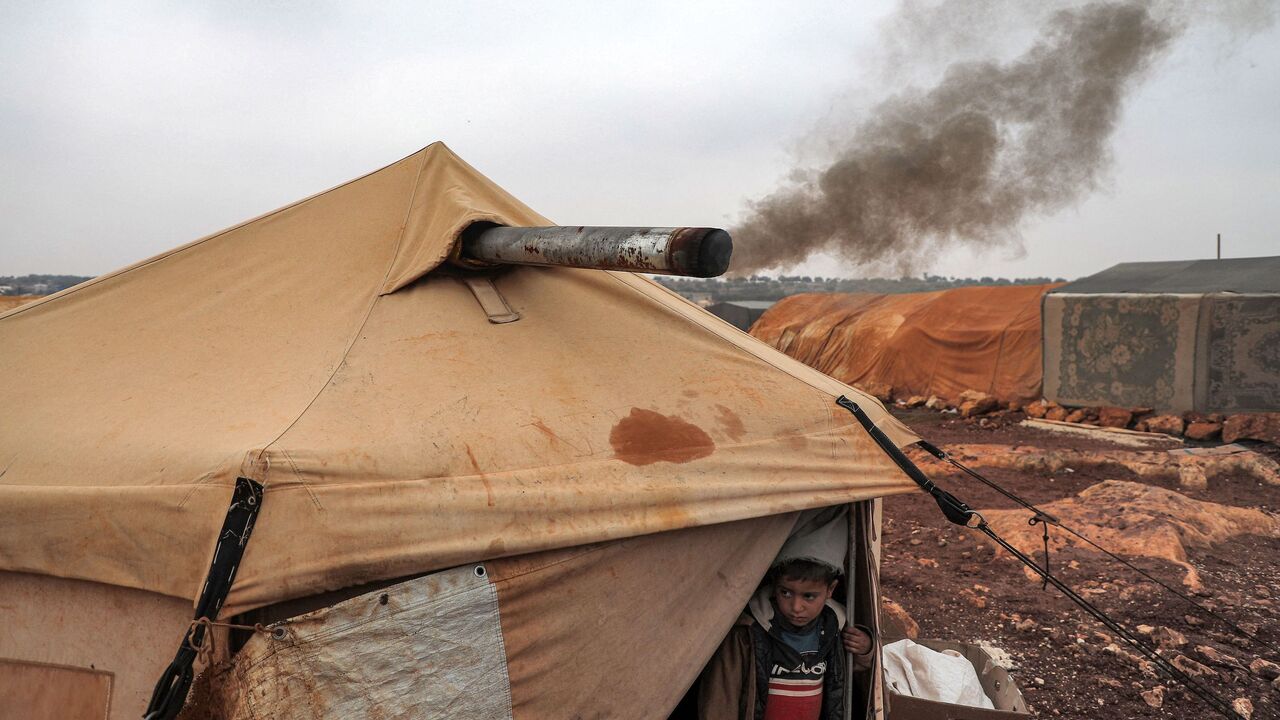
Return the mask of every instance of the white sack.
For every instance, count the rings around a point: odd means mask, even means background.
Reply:
[[[890,688],[897,693],[922,699],[981,708],[994,709],[994,705],[982,689],[976,670],[968,660],[952,650],[939,652],[905,639],[889,644],[882,649],[886,680]]]

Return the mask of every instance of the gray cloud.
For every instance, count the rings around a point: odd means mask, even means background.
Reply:
[[[858,98],[882,99],[884,85],[930,87],[952,59],[1009,61],[1031,43],[997,12],[984,11],[1000,44],[995,53],[980,35],[895,72],[866,58],[892,58],[879,44],[896,16],[892,0],[863,3],[592,3],[388,3],[374,11],[353,3],[168,3],[128,0],[121,2],[0,2],[0,274],[35,272],[94,274],[114,269],[355,177],[439,139],[550,218],[576,224],[730,225],[747,197],[765,197],[795,162],[788,153],[823,116],[844,129],[854,126],[839,99],[863,79],[876,87]],[[1092,229],[1089,242],[1106,243],[1123,226],[1135,253],[1177,253],[1193,232],[1220,230],[1260,246],[1280,215],[1259,189],[1275,185],[1280,148],[1270,132],[1280,96],[1280,43],[1274,33],[1241,43],[1247,52],[1219,59],[1210,42],[1189,31],[1134,97],[1116,132],[1113,195],[1094,194],[1063,214],[1025,221],[1026,259],[994,258],[980,273],[1029,274],[1083,272],[1102,262],[1101,255],[1061,250],[1074,212]],[[1164,221],[1166,206],[1197,209],[1168,220],[1158,241],[1139,238],[1132,228]],[[813,259],[820,274],[864,272],[870,267]],[[806,167],[820,168],[842,145],[820,147]]]

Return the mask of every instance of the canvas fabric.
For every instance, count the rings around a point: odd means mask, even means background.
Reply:
[[[0,404],[7,412],[0,447],[0,569],[95,581],[195,600],[237,475],[265,484],[264,506],[223,614],[346,587],[475,562],[782,514],[915,489],[834,399],[843,393],[855,398],[898,445],[917,439],[872,399],[759,343],[639,275],[556,268],[520,268],[494,274],[493,283],[522,319],[493,325],[466,286],[441,266],[461,229],[477,218],[512,225],[550,224],[437,143],[391,166],[319,195],[0,316]]]
[[[0,695],[4,704],[0,717],[28,720],[62,720],[69,717],[78,720],[109,720],[111,707],[112,675],[106,672],[85,668],[38,664],[0,659]]]
[[[694,528],[490,562],[490,576],[497,587],[512,690],[513,718],[581,717],[639,718],[666,717],[691,685],[744,606],[795,522],[796,513]]]
[[[0,718],[21,718],[25,720],[62,720],[66,718],[109,718],[113,720],[136,720],[143,714],[159,674],[173,658],[179,641],[192,619],[191,602],[154,593],[96,583],[32,574],[0,571]],[[98,710],[79,714],[80,707]]]
[[[938,395],[953,401],[965,390],[978,390],[1005,400],[1025,400],[1041,397],[1041,348],[1040,299],[1053,285],[1023,286],[971,287],[924,293],[884,294],[800,294],[781,299],[752,326],[751,334],[779,350],[846,383],[862,385],[873,383],[888,384],[898,397]]]

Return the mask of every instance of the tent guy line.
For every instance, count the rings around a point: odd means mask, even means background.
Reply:
[[[1054,516],[961,463],[949,454],[925,440],[916,444],[933,456],[955,467],[968,476],[976,480],[1032,512],[1033,516],[1028,522],[1033,525],[1038,522],[1046,526],[1051,524],[1074,536],[1105,555],[1112,561],[1124,566],[1165,591],[1189,604],[1201,613],[1216,620],[1229,628],[1239,636],[1280,654],[1280,648],[1256,634],[1245,629],[1241,626],[1156,577],[1075,529],[1063,523]],[[1046,540],[1046,571],[1048,567],[1047,555],[1048,550]]]
[[[1140,638],[1080,595],[1050,572],[1048,565],[1048,548],[1046,535],[1045,562],[1042,566],[1013,546],[993,530],[982,515],[932,481],[883,434],[855,402],[842,395],[835,403],[852,413],[882,449],[928,494],[936,500],[943,515],[951,523],[981,532],[1042,578],[1046,584],[1051,584],[1072,602],[1104,625],[1115,635],[1142,653],[1148,660],[1215,710],[1231,720],[1248,720],[1210,688],[1200,682],[1173,664]],[[1035,512],[1032,524],[1038,519],[1047,529],[1051,516],[1042,513],[1027,501],[997,487],[1002,493]],[[932,455],[939,450],[925,441],[919,441]],[[1064,527],[1060,522],[1053,520],[1054,524]]]

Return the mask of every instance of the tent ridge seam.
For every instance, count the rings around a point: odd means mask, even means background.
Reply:
[[[363,317],[358,324],[340,358],[321,387],[296,416],[258,452],[259,459],[299,422],[332,384],[333,380],[344,365],[352,349],[358,340],[381,297],[380,292],[375,292]],[[378,285],[378,291],[385,286],[398,257],[414,202],[419,192],[422,174],[427,162],[427,153],[422,151],[419,166],[408,201],[397,239],[381,281]]]
[[[216,483],[219,478],[217,469],[207,471],[199,476],[189,484],[189,490],[181,499],[177,506],[180,509],[185,508],[188,502],[201,487],[208,486],[212,486],[217,487]],[[237,452],[230,455],[229,458],[241,457],[243,453]],[[233,480],[229,485],[233,488],[235,484]],[[233,473],[238,476],[240,473]]]
[[[310,485],[303,477],[290,453],[283,447],[279,450],[285,458],[292,470],[292,472],[298,482],[305,490],[318,511],[324,511],[324,508]]]

